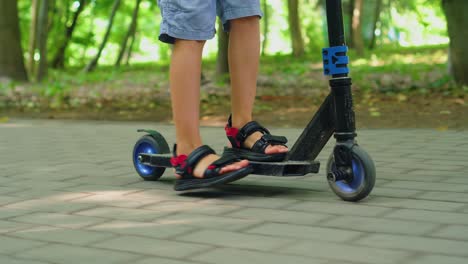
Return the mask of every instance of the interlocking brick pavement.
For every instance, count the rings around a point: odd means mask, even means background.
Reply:
[[[190,263],[198,264],[221,263],[324,263],[409,263],[468,263],[468,131],[439,131],[427,129],[385,129],[359,130],[358,142],[374,159],[377,169],[377,183],[370,197],[358,203],[343,202],[329,189],[324,173],[302,177],[282,178],[251,175],[235,183],[215,188],[179,193],[173,191],[174,177],[168,169],[159,182],[144,182],[134,171],[131,156],[133,146],[140,135],[136,133],[136,128],[151,128],[161,131],[171,146],[174,141],[174,126],[159,124],[131,122],[13,120],[0,126],[0,263],[10,264],[93,263],[173,264]],[[227,141],[222,128],[202,127],[203,140],[220,152]],[[272,128],[274,134],[285,134],[292,144],[301,133],[301,129]],[[318,158],[323,168],[333,145],[331,141]]]

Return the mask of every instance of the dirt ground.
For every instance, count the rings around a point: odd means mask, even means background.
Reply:
[[[403,96],[363,98],[355,98],[355,105],[357,128],[432,128],[438,130],[468,130],[468,104],[461,98],[446,98],[439,96],[433,95],[431,96]],[[71,111],[37,111],[29,112],[5,111],[0,116],[19,118],[73,119],[113,120],[118,121],[149,121],[171,123],[171,109],[169,101],[158,103],[158,107],[150,109],[131,109],[127,110],[117,109],[75,109]],[[274,97],[270,96],[264,96],[257,99],[254,111],[254,118],[269,126],[282,127],[304,127],[311,119],[318,108],[323,98],[312,100],[308,98],[289,96]],[[229,104],[220,104],[208,105],[202,102],[201,111],[201,123],[205,126],[224,126],[229,110]]]

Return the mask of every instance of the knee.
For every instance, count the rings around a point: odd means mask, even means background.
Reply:
[[[202,49],[204,46],[206,42],[205,40],[190,40],[180,39],[176,39],[175,44],[176,45],[178,45],[191,48]]]

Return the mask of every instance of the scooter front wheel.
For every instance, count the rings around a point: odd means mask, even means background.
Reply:
[[[336,180],[328,179],[329,185],[336,195],[346,201],[358,201],[368,196],[374,187],[376,178],[376,172],[374,163],[368,153],[357,145],[356,145],[351,149],[352,159],[352,168],[353,176],[351,180]],[[337,169],[335,162],[334,155],[332,154],[329,159],[327,165],[327,176],[330,173],[336,173]]]

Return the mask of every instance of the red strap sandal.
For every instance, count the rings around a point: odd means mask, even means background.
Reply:
[[[195,167],[201,159],[211,154],[216,154],[213,149],[206,145],[200,146],[187,156],[188,155],[176,155],[177,144],[174,144],[173,152],[173,156],[170,161],[176,170],[176,173],[182,177],[177,180],[174,189],[177,191],[210,187],[235,181],[244,177],[253,172],[253,168],[250,166],[245,167],[238,170],[226,173],[220,174],[220,170],[225,166],[240,161],[240,160],[237,156],[230,154],[224,155],[219,159],[210,164],[204,173],[203,178],[198,178],[193,175],[193,172]]]
[[[268,129],[262,126],[257,121],[252,121],[246,124],[240,129],[232,127],[232,116],[231,114],[225,127],[226,134],[233,148],[225,148],[224,154],[233,154],[242,159],[247,159],[253,161],[281,161],[285,159],[287,152],[283,153],[265,154],[265,149],[270,145],[281,145],[286,146],[287,138],[283,136],[279,136],[271,135]],[[243,143],[250,135],[257,131],[263,133],[263,136],[255,142],[251,149],[243,147]]]

